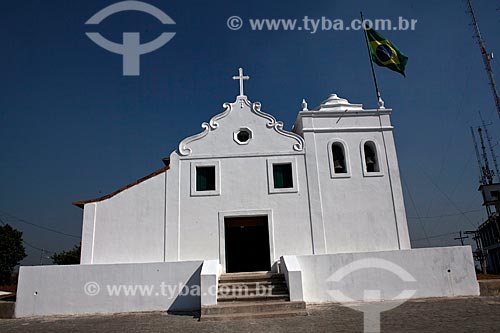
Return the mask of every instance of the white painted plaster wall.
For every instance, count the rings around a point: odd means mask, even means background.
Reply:
[[[82,241],[82,251],[81,264],[149,262],[157,262],[164,261],[165,211],[165,196],[166,174],[162,173],[125,190],[110,198],[105,200],[85,205],[84,210]]]
[[[96,219],[95,212],[96,214],[96,203],[90,203],[85,205],[84,204],[83,213],[82,234],[81,247],[81,251],[80,264],[91,264],[94,244],[94,235]]]
[[[398,249],[398,239],[388,176],[384,156],[381,133],[320,133],[316,133],[317,155],[317,164],[320,180],[323,215],[327,244],[326,253],[386,250],[393,250]],[[330,178],[330,164],[328,152],[328,144],[331,140],[340,137],[344,140],[349,151],[351,174],[350,178]],[[364,177],[363,172],[363,166],[360,151],[360,144],[364,138],[379,142],[379,160],[383,175],[378,177]]]
[[[297,193],[284,193],[268,194],[268,182],[266,161],[265,157],[221,159],[221,196],[191,197],[189,193],[189,179],[186,175],[189,169],[189,161],[182,161],[180,167],[184,175],[181,179],[180,230],[180,260],[190,260],[196,258],[207,259],[220,257],[219,238],[220,223],[219,214],[224,213],[226,217],[233,216],[248,216],[269,214],[267,222],[272,224],[270,232],[270,239],[274,249],[273,260],[278,260],[281,254],[312,253],[304,161],[302,154],[293,157],[297,163],[299,188]],[[243,175],[236,170],[248,170]]]
[[[302,139],[281,134],[270,124],[270,118],[261,117],[253,112],[248,104],[237,102],[231,104],[233,109],[222,118],[217,118],[217,126],[205,136],[186,145],[191,150],[189,154],[182,156],[175,152],[171,155],[171,168],[168,179],[166,253],[168,260],[220,259],[221,247],[220,239],[224,234],[219,234],[221,221],[219,216],[261,216],[269,213],[268,223],[272,224],[270,230],[270,240],[273,250],[270,260],[274,263],[282,254],[312,254],[312,242],[304,151],[295,151],[294,146]],[[267,167],[269,159],[281,159],[293,162],[296,174],[297,191],[286,193],[269,193],[269,182],[273,182],[268,175]],[[192,165],[197,163],[216,164],[220,170],[220,195],[192,196]],[[252,138],[246,145],[239,145],[233,138],[233,133],[242,127],[249,128],[252,132]]]
[[[463,296],[479,296],[479,288],[476,278],[472,252],[470,246],[450,247],[404,250],[372,252],[332,254],[309,256],[296,256],[302,272],[302,284],[305,302],[342,302],[328,291],[338,290],[355,301],[364,301],[364,290],[380,290],[382,299],[386,300],[393,299],[404,290],[416,290],[412,298]],[[405,282],[393,272],[380,268],[380,259],[397,265],[408,272],[416,281]],[[339,281],[328,281],[334,273],[356,262],[361,263],[364,268],[352,272]]]
[[[284,274],[287,285],[289,292],[290,301],[304,301],[303,289],[302,276],[302,271],[299,263],[296,256],[282,256],[280,259],[280,273]]]
[[[108,313],[144,311],[173,311],[196,310],[200,309],[200,297],[189,293],[184,296],[181,288],[187,285],[190,291],[200,284],[201,260],[190,262],[175,262],[128,264],[79,265],[57,266],[25,266],[20,268],[19,280],[16,304],[16,317],[22,317],[67,314]],[[124,292],[119,295],[110,296],[107,287],[113,285],[140,286],[153,286],[152,293],[140,295],[139,289],[135,296],[126,296]],[[95,296],[90,296],[85,293],[85,285],[90,282],[95,282],[100,286],[100,290]],[[170,288],[164,286],[165,293],[161,288],[162,283]]]
[[[311,200],[311,204],[313,232],[322,244],[315,244],[316,254],[329,253],[410,249],[410,244],[396,152],[389,116],[391,111],[387,109],[381,112],[380,121],[376,110],[362,110],[361,106],[350,104],[345,100],[336,98],[330,105],[321,105],[319,110],[300,112],[295,125],[295,131],[304,136],[306,144],[307,172]],[[332,164],[330,151],[332,142],[341,142],[345,145],[348,173],[342,177],[332,177]],[[363,143],[367,140],[375,141],[378,149],[378,160],[381,171],[375,176],[364,172],[363,153]],[[345,103],[337,110],[337,103]]]
[[[203,125],[203,132],[182,141],[177,152],[171,153],[170,170],[132,187],[109,199],[85,205],[82,238],[82,264],[218,259],[224,267],[224,233],[222,216],[243,216],[268,215],[271,251],[270,260],[272,264],[283,255],[314,254],[405,249],[410,246],[396,154],[388,110],[382,112],[381,119],[387,150],[384,147],[377,110],[363,110],[358,106],[336,97],[323,103],[319,111],[300,112],[294,130],[304,138],[282,130],[281,126],[272,116],[264,114],[257,105],[249,102],[245,96],[238,96],[236,102],[227,104],[224,112]],[[273,182],[269,170],[270,163],[280,159],[293,162],[297,190],[286,193],[272,193],[269,184]],[[201,163],[217,165],[217,190],[206,194],[193,193],[195,187],[193,169]],[[349,178],[331,177],[330,144],[338,139],[345,143],[349,169]],[[367,138],[377,142],[380,176],[368,177],[363,172],[361,145]],[[247,144],[238,144],[234,139],[235,133],[242,128],[250,130],[253,136]],[[385,158],[386,151],[389,162],[389,168]],[[354,109],[345,113],[343,108]]]
[[[218,282],[220,275],[221,271],[221,267],[218,260],[204,260],[203,264],[200,277],[201,295],[201,306],[209,306],[217,304],[218,286]]]

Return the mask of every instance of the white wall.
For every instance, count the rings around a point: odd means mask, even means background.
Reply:
[[[165,211],[165,197],[166,173],[164,172],[127,189],[108,199],[84,205],[81,264],[149,262],[157,262],[164,261]]]
[[[479,288],[476,278],[473,258],[470,246],[462,247],[450,247],[374,252],[333,254],[309,256],[296,256],[302,272],[303,293],[305,302],[342,302],[342,299],[335,298],[331,291],[339,290],[345,295],[355,301],[364,301],[364,290],[380,290],[382,299],[387,300],[392,299],[398,295],[404,290],[416,290],[412,298],[463,296],[479,296]],[[338,281],[330,279],[335,272],[348,272],[348,265],[356,262],[361,266]],[[407,271],[415,281],[406,281],[397,275],[398,270],[386,265],[388,261]]]
[[[125,190],[109,199],[85,205],[82,238],[82,264],[219,259],[224,266],[224,237],[221,216],[239,216],[268,215],[272,263],[284,255],[296,255],[407,249],[410,245],[396,153],[389,116],[391,111],[365,110],[333,95],[316,111],[300,112],[294,129],[305,138],[282,130],[282,125],[271,116],[261,112],[259,105],[250,103],[245,96],[238,96],[236,101],[225,105],[225,111],[202,125],[204,131],[182,141],[177,151],[171,154],[170,170]],[[292,161],[295,168],[297,190],[289,193],[272,193],[268,188],[273,179],[268,172],[269,162],[277,159]],[[210,195],[193,195],[194,181],[193,172],[195,163],[212,163],[218,167],[218,190]],[[330,143],[338,138],[345,142],[349,168],[349,178],[331,178]],[[376,177],[368,177],[363,172],[361,145],[365,139],[374,140],[378,146],[378,157],[381,173]],[[252,130],[252,137],[248,144],[238,144],[234,139],[234,133],[243,128]],[[383,139],[378,116],[380,113],[384,135]],[[344,108],[352,108],[346,113]]]
[[[385,163],[381,134],[375,133],[320,133],[315,135],[317,150],[317,164],[320,180],[323,215],[327,244],[326,249],[327,253],[384,250],[393,250],[398,249],[398,238],[387,170]],[[330,178],[330,164],[328,152],[328,144],[332,139],[341,137],[345,141],[349,154],[351,173],[350,178]],[[382,169],[383,175],[379,177],[367,177],[363,175],[360,147],[362,140],[368,138],[380,143],[379,159]]]
[[[247,216],[269,214],[268,223],[272,224],[270,232],[271,247],[273,251],[271,260],[276,262],[282,254],[312,254],[312,240],[304,152],[293,148],[302,140],[291,133],[284,135],[276,129],[277,123],[271,126],[272,120],[254,113],[245,98],[238,97],[238,101],[232,104],[231,112],[222,117],[213,118],[211,124],[216,120],[217,124],[203,136],[185,144],[181,143],[181,147],[188,147],[192,151],[184,155],[174,152],[171,156],[171,167],[168,178],[166,253],[168,260],[220,259],[220,254],[224,247],[219,240],[225,235],[220,233],[220,216]],[[269,193],[269,178],[267,168],[268,160],[278,158],[293,161],[297,177],[298,191],[290,193]],[[216,163],[220,170],[220,195],[193,196],[191,192],[193,163]],[[240,145],[233,140],[233,133],[242,127],[250,128],[252,132],[252,138],[247,145]]]
[[[200,286],[201,260],[190,262],[174,262],[131,264],[76,265],[60,266],[25,266],[20,268],[16,305],[16,317],[20,317],[67,314],[102,313],[145,311],[171,311],[198,310],[200,306],[200,295],[196,296],[194,292],[183,296],[181,287],[188,286],[183,290],[194,290],[195,286]],[[120,295],[109,296],[108,287],[113,285],[140,286],[153,286],[152,293],[141,295],[139,288],[134,296],[126,296],[123,288]],[[94,285],[87,283],[97,283],[101,289],[95,296],[90,296],[84,291],[95,291]],[[162,293],[162,282],[164,286]]]
[[[295,131],[303,135],[306,143],[307,172],[311,202],[313,231],[316,239],[321,240],[323,244],[315,244],[317,254],[331,253],[409,249],[410,243],[396,152],[389,116],[392,110],[362,110],[361,105],[351,104],[346,100],[331,94],[329,99],[322,104],[318,110],[300,112],[295,125]],[[348,172],[341,177],[333,176],[331,169],[333,165],[329,151],[332,142],[341,141],[345,147]],[[367,140],[374,141],[377,145],[380,173],[376,175],[365,173],[362,155],[362,145]]]
[[[221,267],[218,260],[205,260],[200,274],[201,300],[201,307],[215,305],[217,304],[218,287],[218,283],[221,271]]]
[[[302,275],[302,271],[299,263],[296,256],[282,256],[280,259],[280,271],[285,277],[286,282],[289,290],[289,295],[290,301],[304,301],[303,288]]]
[[[297,193],[284,193],[268,194],[267,162],[265,157],[220,159],[221,176],[221,196],[193,197],[189,194],[189,161],[182,161],[180,167],[183,173],[181,179],[180,228],[179,233],[180,247],[179,260],[185,260],[218,258],[220,253],[219,242],[219,235],[220,225],[219,214],[224,212],[227,216],[236,215],[269,214],[268,223],[272,223],[272,232],[270,236],[274,251],[273,259],[278,260],[280,255],[287,254],[312,254],[304,159],[302,155],[293,156],[297,164],[299,189]],[[268,212],[262,214],[263,209]]]

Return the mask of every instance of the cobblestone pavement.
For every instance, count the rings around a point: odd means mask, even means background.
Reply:
[[[140,332],[269,332],[363,332],[363,313],[335,304],[308,306],[309,317],[302,317],[214,322],[200,322],[194,315],[169,315],[162,313],[143,313],[104,315],[74,316],[0,320],[0,332]],[[382,332],[500,332],[500,297],[469,297],[465,298],[412,300],[392,310],[382,313],[381,322]]]

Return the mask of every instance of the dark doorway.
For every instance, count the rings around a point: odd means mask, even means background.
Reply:
[[[270,271],[270,254],[268,224],[267,216],[261,217],[249,217],[225,218],[225,243],[226,273],[237,272]]]

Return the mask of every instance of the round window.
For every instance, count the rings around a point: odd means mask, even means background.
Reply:
[[[237,137],[238,141],[243,142],[247,142],[250,138],[250,133],[245,130],[241,130],[237,135]]]
[[[251,130],[249,128],[243,127],[233,133],[233,137],[235,142],[241,145],[244,145],[249,143],[249,142],[252,138],[253,134]]]

